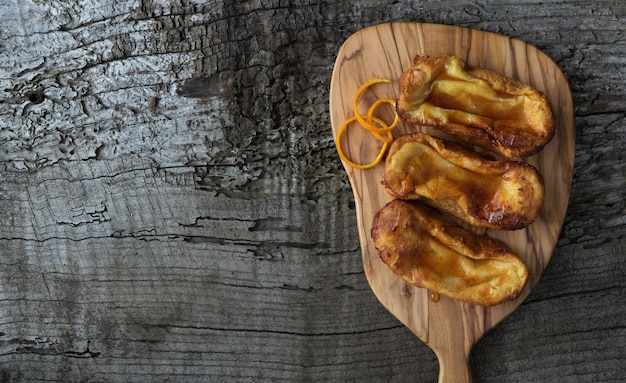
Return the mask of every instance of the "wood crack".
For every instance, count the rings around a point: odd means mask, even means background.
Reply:
[[[269,334],[288,335],[302,337],[331,337],[357,335],[364,335],[389,331],[394,331],[405,327],[401,325],[395,325],[354,331],[336,332],[305,332],[284,330],[262,329],[236,328],[201,326],[187,326],[167,324],[154,324],[149,327],[181,329],[186,329],[206,331],[228,332],[239,333],[260,333]]]

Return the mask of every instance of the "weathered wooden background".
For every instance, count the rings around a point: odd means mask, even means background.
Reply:
[[[430,22],[463,26],[518,37],[542,49],[559,64],[571,84],[576,111],[577,138],[574,179],[568,213],[557,250],[541,280],[524,304],[474,347],[470,360],[475,382],[623,382],[626,371],[626,3],[620,0],[530,1],[192,1],[0,0],[0,381],[129,382],[149,381],[436,382],[438,366],[434,354],[378,304],[362,272],[352,193],[333,146],[328,114],[328,87],[335,56],[344,40],[363,27],[390,21]]]

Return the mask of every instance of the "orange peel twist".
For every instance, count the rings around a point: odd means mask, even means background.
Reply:
[[[389,146],[393,140],[392,132],[399,123],[399,117],[396,111],[393,123],[388,124],[383,120],[373,115],[378,106],[382,104],[389,104],[395,108],[396,106],[396,101],[387,97],[377,99],[369,108],[366,114],[360,114],[358,110],[358,103],[363,92],[372,85],[379,83],[389,83],[391,80],[383,78],[374,78],[363,83],[356,92],[353,98],[353,102],[354,116],[345,120],[338,130],[335,139],[337,150],[340,157],[345,163],[354,168],[361,169],[368,169],[373,167],[380,163]],[[367,164],[358,164],[350,160],[345,154],[341,146],[341,138],[344,132],[347,130],[348,126],[354,122],[358,122],[360,126],[368,131],[379,141],[383,143],[382,147],[375,159],[371,162]]]

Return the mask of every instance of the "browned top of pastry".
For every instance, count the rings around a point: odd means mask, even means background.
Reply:
[[[465,141],[510,158],[526,157],[537,152],[551,140],[555,131],[555,122],[549,100],[544,94],[524,83],[484,69],[470,67],[457,57],[449,55],[439,57],[419,56],[414,57],[413,65],[402,74],[399,80],[398,113],[404,120],[414,124],[431,126],[458,137]]]
[[[527,281],[528,271],[523,262],[500,241],[485,235],[476,235],[455,224],[445,216],[435,210],[413,201],[404,201],[396,199],[385,206],[375,215],[371,231],[376,248],[383,262],[396,274],[409,283],[464,301],[484,306],[492,306],[515,298],[519,295]]]
[[[491,160],[451,142],[422,133],[415,133],[402,136],[395,140],[390,147],[385,164],[383,182],[386,189],[393,197],[404,199],[420,199],[432,206],[449,213],[474,226],[506,230],[520,229],[530,224],[537,216],[543,204],[545,190],[542,178],[535,168],[527,164],[506,159]]]

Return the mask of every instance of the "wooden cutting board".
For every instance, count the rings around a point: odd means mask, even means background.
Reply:
[[[440,364],[439,382],[471,382],[468,360],[471,347],[488,331],[519,306],[536,284],[550,259],[558,239],[567,208],[573,169],[575,132],[572,100],[568,83],[556,64],[541,51],[519,40],[496,34],[452,26],[414,23],[392,23],[373,26],[355,33],[343,44],[338,54],[332,76],[330,92],[330,114],[334,136],[342,123],[354,114],[352,100],[357,88],[367,80],[381,77],[391,79],[389,84],[377,84],[368,89],[360,100],[362,114],[376,98],[397,96],[398,87],[397,80],[404,69],[408,68],[416,54],[441,55],[448,53],[459,57],[471,65],[495,71],[530,84],[547,95],[552,104],[557,124],[556,136],[542,151],[526,160],[537,168],[544,177],[546,189],[545,204],[537,220],[525,229],[510,232],[487,230],[488,234],[502,240],[525,261],[530,273],[529,282],[518,299],[496,306],[487,308],[455,301],[442,295],[436,302],[428,291],[405,283],[384,265],[378,255],[370,236],[373,215],[391,199],[385,192],[381,184],[383,164],[367,170],[354,169],[344,163],[354,194],[357,211],[357,220],[365,274],[374,294],[387,309],[435,352]],[[380,149],[380,143],[356,124],[351,124],[342,139],[342,146],[348,158],[357,163],[370,163]],[[394,131],[394,138],[417,129],[411,126],[401,123]],[[376,114],[391,122],[393,109],[380,107]]]

